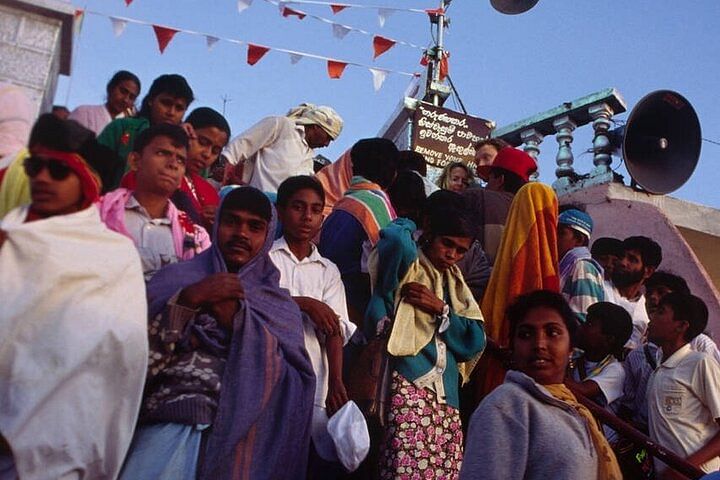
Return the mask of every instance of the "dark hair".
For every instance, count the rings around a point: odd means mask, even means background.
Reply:
[[[53,114],[54,112],[63,110],[64,111],[69,111],[67,107],[63,105],[54,105],[53,104],[52,109]]]
[[[476,234],[476,229],[470,220],[470,213],[464,196],[448,190],[437,190],[430,195],[425,202],[422,211],[421,228],[425,230],[431,235],[443,235],[475,238]]]
[[[421,211],[426,199],[424,184],[418,173],[414,171],[407,170],[399,172],[397,177],[391,186],[387,190],[388,195],[393,206],[399,216],[404,216],[418,223],[420,220]],[[399,215],[402,211],[403,215]]]
[[[223,115],[211,108],[207,107],[201,107],[195,109],[186,117],[185,122],[189,123],[196,129],[200,129],[210,127],[215,127],[224,132],[225,132],[229,140],[231,136],[231,132],[229,124]]]
[[[384,189],[390,186],[396,175],[398,162],[399,153],[393,142],[387,139],[381,138],[369,138],[360,140],[354,144],[351,150],[351,156],[353,175],[362,176],[369,180],[378,184]]]
[[[143,149],[157,137],[162,136],[168,137],[170,139],[174,146],[184,146],[187,150],[189,143],[188,136],[182,127],[165,123],[160,123],[162,124],[153,125],[142,131],[137,137],[133,146],[133,152],[142,153]]]
[[[399,152],[398,171],[410,170],[418,172],[421,176],[427,176],[427,164],[424,156],[417,152],[410,150],[404,150]]]
[[[299,175],[297,176],[289,177],[280,184],[277,191],[277,197],[276,204],[281,207],[285,207],[288,203],[293,195],[299,191],[307,189],[312,190],[319,196],[324,206],[325,203],[325,192],[322,185],[315,177],[306,175]]]
[[[502,187],[504,191],[515,194],[524,186],[527,182],[515,173],[510,171],[503,168],[490,166],[490,174],[496,176],[503,176],[504,178]]]
[[[687,294],[691,293],[686,281],[681,277],[665,271],[655,271],[644,283],[646,290],[660,286],[665,286],[672,292]]]
[[[194,101],[194,93],[184,77],[177,74],[166,74],[158,77],[154,80],[148,92],[141,102],[141,108],[138,114],[139,117],[143,117],[150,120],[150,101],[159,95],[165,93],[177,98],[183,98],[189,106]]]
[[[106,193],[114,177],[117,168],[124,168],[111,160],[116,157],[108,147],[97,142],[95,135],[92,131],[73,120],[63,120],[52,114],[48,113],[40,116],[32,128],[28,144],[29,148],[40,145],[50,149],[66,152],[78,153],[100,177],[103,187],[102,193]]]
[[[630,315],[623,307],[609,302],[598,302],[588,307],[587,312],[587,321],[591,320],[600,322],[602,335],[612,336],[611,353],[618,359],[622,358],[624,346],[632,334],[633,328],[632,319]]]
[[[124,70],[120,70],[115,73],[109,81],[106,86],[106,91],[108,96],[112,90],[121,83],[128,80],[133,81],[137,86],[139,92],[141,88],[141,83],[139,79],[136,75],[131,72]]]
[[[616,238],[608,237],[602,237],[595,240],[592,245],[591,252],[592,256],[594,257],[602,255],[613,255],[619,257],[623,255],[623,245],[622,241]]]
[[[659,266],[662,260],[662,248],[656,241],[644,236],[632,236],[623,240],[623,251],[631,250],[635,250],[639,251],[644,266],[656,268]]]
[[[555,310],[561,317],[570,335],[571,342],[571,346],[574,345],[575,336],[578,326],[577,318],[565,299],[561,294],[547,290],[536,290],[529,293],[517,297],[513,303],[506,308],[506,316],[510,324],[510,332],[511,346],[516,333],[518,324],[525,318],[530,311],[536,308],[545,308]]]
[[[487,138],[479,140],[474,147],[476,151],[482,147],[486,145],[490,145],[494,147],[498,152],[503,148],[512,146],[509,143],[502,139],[498,138]]]
[[[677,321],[683,321],[688,322],[689,327],[685,334],[684,339],[689,342],[705,330],[708,320],[708,309],[704,301],[698,297],[690,294],[673,292],[666,295],[660,300],[659,305],[664,305],[669,307],[673,312],[673,319]]]
[[[221,203],[220,219],[224,210],[235,210],[246,211],[256,215],[270,222],[272,215],[272,208],[270,200],[259,190],[253,187],[246,186],[233,189],[227,193]]]

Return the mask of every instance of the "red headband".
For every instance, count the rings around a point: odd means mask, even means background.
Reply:
[[[101,190],[101,180],[83,158],[83,157],[76,153],[54,150],[46,148],[42,146],[36,146],[30,149],[33,155],[40,155],[63,161],[79,178],[81,182],[81,186],[84,200],[82,206],[83,209],[96,202],[99,198]]]

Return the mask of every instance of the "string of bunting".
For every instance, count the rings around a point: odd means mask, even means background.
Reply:
[[[404,8],[384,6],[355,4],[347,3],[330,2],[314,0],[285,0],[284,3],[291,4],[318,5],[329,6],[333,14],[337,14],[348,8],[359,9],[369,9],[378,11],[378,18],[380,26],[383,27],[386,20],[390,15],[396,12],[405,12],[425,14],[431,10],[425,9]],[[253,0],[237,0],[246,8],[251,4]]]
[[[266,2],[278,7],[281,15],[287,18],[291,16],[295,16],[300,20],[309,17],[326,24],[331,25],[333,36],[339,39],[343,39],[348,33],[353,32],[373,37],[374,59],[381,55],[397,44],[425,51],[424,47],[408,42],[394,39],[372,33],[362,29],[338,23],[326,18],[288,7],[286,1],[280,0],[265,0]],[[243,2],[249,0],[239,0]]]
[[[79,9],[75,11],[76,24],[82,22],[86,13],[87,14],[108,18],[112,25],[114,34],[117,38],[123,33],[129,23],[152,27],[156,37],[160,54],[164,52],[175,35],[180,33],[205,37],[208,50],[212,49],[217,42],[222,40],[237,45],[247,44],[247,63],[252,66],[256,64],[261,58],[271,50],[288,54],[292,65],[297,63],[304,58],[310,58],[326,62],[328,76],[333,79],[340,79],[348,65],[368,69],[372,75],[373,87],[376,92],[380,89],[388,74],[394,74],[415,77],[420,74],[369,66],[364,64],[299,51],[267,46],[236,39],[227,38],[191,30],[154,24],[150,22],[125,17],[113,16],[99,12],[88,10]],[[133,0],[124,0],[129,4]]]

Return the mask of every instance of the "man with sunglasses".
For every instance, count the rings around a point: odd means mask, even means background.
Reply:
[[[130,241],[105,227],[94,205],[102,185],[92,166],[103,160],[87,149],[84,131],[47,113],[39,118],[30,135],[30,155],[23,164],[30,183],[31,203],[11,210],[0,223],[5,238],[0,247],[0,406],[0,478],[71,478],[82,472],[86,478],[116,478],[130,444],[141,399],[147,365],[146,298],[140,264]]]

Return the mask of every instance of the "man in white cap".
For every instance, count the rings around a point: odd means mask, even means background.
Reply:
[[[604,301],[603,269],[592,257],[588,246],[593,227],[592,218],[586,213],[574,208],[570,208],[560,213],[558,220],[558,237],[557,237],[561,292],[566,299],[580,321],[585,323],[588,307],[595,303]]]
[[[326,147],[339,136],[343,126],[343,120],[332,108],[304,103],[288,111],[287,116],[272,116],[263,119],[231,141],[222,153],[234,170],[229,173],[244,183],[266,192],[277,192],[278,186],[287,178],[298,175],[313,175],[314,148]]]

